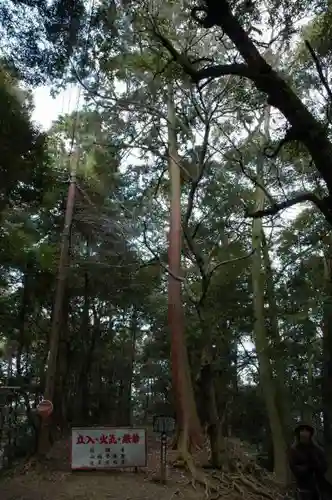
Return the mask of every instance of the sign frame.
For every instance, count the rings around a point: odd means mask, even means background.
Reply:
[[[96,426],[75,426],[71,427],[70,446],[69,445],[70,462],[71,472],[80,471],[93,471],[106,472],[125,469],[135,469],[147,467],[148,457],[147,429],[148,428],[142,427],[119,426]],[[144,465],[134,466],[136,465],[125,465],[121,464],[114,466],[107,466],[99,467],[91,466],[77,467],[73,467],[73,440],[72,431],[79,430],[82,429],[89,430],[99,430],[107,432],[111,432],[120,429],[126,429],[132,431],[144,431],[145,441],[144,445],[145,449],[145,461]]]
[[[154,415],[153,420],[153,432],[157,433],[158,434],[165,434],[168,436],[172,436],[176,429],[176,420],[173,416],[165,415]],[[167,422],[172,423],[172,429],[166,428],[165,423]],[[159,421],[164,423],[164,425],[160,427],[158,425]]]

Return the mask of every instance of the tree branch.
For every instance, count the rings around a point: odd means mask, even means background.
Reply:
[[[221,262],[217,264],[210,270],[209,275],[208,275],[211,280],[212,277],[214,272],[220,267],[226,265],[231,264],[247,259],[252,256],[255,252],[257,250],[253,249],[250,253],[243,256],[231,259],[226,260]]]
[[[285,118],[289,121],[291,128],[296,134],[296,138],[306,146],[313,160],[318,171],[327,184],[328,189],[332,194],[332,171],[331,167],[332,145],[328,139],[323,126],[314,117],[285,81],[264,59],[247,33],[233,14],[227,0],[205,0],[200,7],[192,8],[192,17],[204,27],[208,28],[219,25],[235,46],[246,63],[240,64],[218,65],[197,70],[187,56],[178,52],[169,40],[162,35],[153,22],[153,29],[156,37],[172,56],[174,61],[181,65],[184,71],[197,83],[203,79],[211,79],[227,75],[236,75],[248,78],[253,82],[258,90],[265,93],[268,97],[268,103],[281,111]],[[324,213],[326,217],[326,207]]]
[[[247,65],[243,63],[232,63],[234,64],[216,65],[212,66],[195,71],[195,81],[198,82],[201,80],[209,78],[215,78],[228,75],[234,75],[251,79],[255,79],[255,74],[251,71]]]
[[[303,202],[308,201],[316,205],[318,209],[322,212],[328,222],[332,225],[332,214],[329,207],[330,199],[331,198],[327,197],[320,199],[315,194],[307,192],[309,193],[301,193],[294,197],[281,203],[277,203],[266,209],[261,210],[251,213],[246,213],[246,217],[257,218],[274,215],[287,208],[289,208],[295,205]]]
[[[160,258],[154,251],[150,246],[147,240],[146,231],[147,233],[147,225],[145,221],[143,223],[144,227],[143,232],[143,240],[146,247],[150,252],[153,256],[155,260],[159,262],[160,266],[171,276],[176,280],[182,282],[186,281],[183,277],[177,276],[162,262]]]
[[[178,63],[189,76],[196,82],[196,76],[197,72],[188,58],[184,55],[179,53],[168,39],[162,35],[156,24],[152,20],[152,26],[153,32],[155,36],[168,51],[171,55],[174,61]]]
[[[260,53],[248,33],[242,26],[237,17],[233,14],[228,0],[201,0],[199,7],[195,7],[191,12],[192,16],[201,26],[208,28],[219,26],[232,42],[242,57],[248,69],[248,76],[253,82],[258,90],[265,93],[268,98],[268,103],[278,109],[297,131],[299,140],[306,146],[312,157],[317,169],[326,183],[330,192],[332,193],[332,171],[331,167],[332,145],[328,139],[326,132],[323,126],[306,107],[285,80],[271,67]],[[193,69],[191,65],[188,74],[192,75]],[[182,65],[186,72],[187,63],[186,67]]]
[[[203,142],[199,156],[198,161],[198,174],[196,178],[192,180],[190,189],[188,197],[187,208],[186,213],[184,219],[184,225],[187,230],[189,222],[191,217],[194,205],[194,198],[200,182],[204,174],[206,166],[205,159],[207,151],[209,138],[210,128],[210,124],[208,120],[205,124],[205,129],[204,133]]]
[[[323,85],[326,90],[328,97],[332,104],[332,92],[327,79],[324,74],[324,73],[321,62],[320,62],[318,57],[308,40],[304,40],[305,44],[315,64],[317,72],[321,81]]]
[[[214,78],[229,75],[236,75],[253,79],[254,76],[247,65],[242,63],[237,63],[222,65],[217,65],[211,66],[197,70],[194,65],[201,61],[200,60],[190,61],[188,57],[180,53],[164,35],[160,31],[154,23],[153,27],[154,35],[168,51],[172,57],[174,61],[178,63],[183,68],[184,72],[190,76],[196,84],[203,79]]]

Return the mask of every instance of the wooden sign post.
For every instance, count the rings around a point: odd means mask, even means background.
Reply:
[[[167,463],[167,436],[172,435],[175,429],[175,420],[173,417],[161,416],[155,416],[153,420],[153,431],[160,434],[160,446],[161,444],[160,453],[160,479],[163,484],[166,484],[167,478],[167,471],[166,467]]]

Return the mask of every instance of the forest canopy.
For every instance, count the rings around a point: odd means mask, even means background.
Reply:
[[[38,427],[38,451],[49,449],[55,429],[65,432],[69,425],[112,425],[151,424],[153,414],[176,415],[178,451],[188,466],[188,456],[209,437],[212,466],[225,466],[225,440],[235,436],[248,444],[254,455],[284,483],[289,479],[286,455],[295,423],[306,418],[316,427],[318,439],[332,459],[332,250],[331,23],[331,2],[319,1],[258,0],[144,1],[6,0],[0,4],[1,43],[0,96],[2,115],[0,122],[1,173],[0,202],[0,386],[18,386],[24,393],[29,415],[41,397],[53,402],[52,425]],[[85,100],[70,113],[61,112],[48,131],[42,132],[32,120],[34,88],[46,84],[55,95],[74,83]]]

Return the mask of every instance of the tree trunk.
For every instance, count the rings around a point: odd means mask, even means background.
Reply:
[[[59,337],[59,341],[58,356],[56,370],[56,379],[55,381],[53,398],[54,412],[52,416],[52,430],[56,435],[58,430],[62,430],[66,427],[67,419],[66,383],[68,376],[69,361],[68,360],[69,356],[68,327],[69,314],[70,296],[70,291],[68,285],[66,284],[64,293],[65,299],[61,316],[61,329]]]
[[[81,355],[82,361],[79,379],[80,380],[78,389],[79,393],[79,403],[78,408],[80,408],[80,416],[82,423],[88,419],[88,411],[89,389],[88,383],[91,365],[96,338],[95,332],[91,333],[91,329],[89,313],[90,309],[90,289],[89,276],[88,272],[84,272],[84,301],[83,305],[80,329],[80,333],[82,340],[82,348]],[[89,243],[87,240],[86,245],[86,251],[87,259],[89,256]],[[94,325],[97,326],[98,322],[95,322]]]
[[[200,376],[200,387],[202,394],[203,403],[205,406],[207,417],[207,432],[210,440],[211,456],[211,465],[216,468],[221,468],[226,464],[225,455],[225,444],[222,432],[222,423],[219,417],[215,386],[215,379],[211,357],[207,349],[205,349],[202,356]]]
[[[180,169],[178,162],[176,131],[176,118],[172,85],[168,86],[168,145],[170,188],[170,217],[169,240],[169,251],[168,255],[170,272],[168,278],[168,318],[171,337],[171,349],[172,381],[176,411],[178,430],[178,448],[185,453],[192,446],[198,446],[202,444],[202,431],[198,417],[190,371],[184,328],[184,314],[181,293],[181,247],[182,241],[181,218],[181,190]]]
[[[18,347],[16,355],[16,370],[19,378],[22,374],[22,361],[23,353],[28,342],[25,337],[26,331],[26,323],[30,300],[30,281],[29,276],[32,265],[28,260],[24,274],[23,281],[23,285],[21,306],[19,316],[19,332]]]
[[[285,355],[279,330],[278,321],[278,309],[275,294],[273,274],[269,252],[263,227],[262,230],[262,248],[264,265],[266,276],[267,296],[269,307],[270,330],[269,334],[269,338],[271,342],[270,347],[271,354],[270,357],[274,371],[277,396],[277,403],[286,441],[289,437],[290,425],[290,403],[289,394],[286,381],[286,374]]]
[[[59,337],[61,325],[62,311],[67,275],[70,234],[74,207],[76,186],[76,176],[73,169],[70,181],[68,192],[63,233],[60,254],[57,282],[56,287],[55,298],[50,337],[49,354],[47,364],[44,399],[52,401],[54,394],[59,342]],[[47,422],[43,421],[39,431],[38,452],[45,455],[50,447],[50,427]],[[77,156],[73,154],[72,161],[73,166],[76,167]]]
[[[136,341],[138,329],[138,321],[137,312],[135,308],[134,309],[131,316],[130,327],[130,338],[127,345],[128,347],[128,352],[126,348],[127,369],[126,372],[126,376],[123,381],[122,409],[123,421],[122,425],[126,425],[130,426],[132,422],[132,407],[131,403],[132,397],[132,393],[133,373],[136,351]]]
[[[252,275],[254,318],[254,332],[255,342],[258,360],[261,385],[267,410],[273,443],[274,463],[274,471],[278,480],[282,483],[287,484],[288,479],[287,444],[285,439],[283,426],[277,402],[278,396],[270,360],[270,351],[265,322],[265,277],[262,265],[262,242],[263,228],[261,218],[253,219],[252,230],[252,245],[254,253],[252,259]],[[257,183],[255,194],[256,210],[261,210],[264,204],[265,196],[264,192],[259,186],[262,182],[263,157],[259,157],[257,163]]]
[[[323,318],[323,369],[322,392],[323,409],[324,431],[324,442],[328,457],[329,469],[328,474],[330,481],[332,478],[332,251],[329,247],[324,257],[324,270],[325,292]]]
[[[307,386],[309,390],[308,400],[306,405],[305,403],[304,411],[303,420],[307,422],[311,422],[314,426],[314,418],[315,408],[313,396],[314,386],[314,370],[315,352],[313,348],[315,344],[310,344],[308,351],[308,367],[307,382]]]

